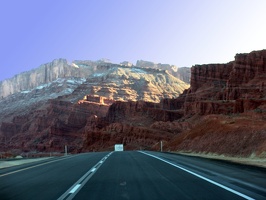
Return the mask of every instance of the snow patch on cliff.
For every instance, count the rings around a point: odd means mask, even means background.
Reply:
[[[39,89],[39,90],[50,86],[52,84],[50,83],[46,83],[48,84],[43,84],[35,88],[38,89]]]
[[[93,77],[100,77],[105,75],[105,73],[95,73],[94,72]]]
[[[81,84],[85,82],[87,80],[84,78],[75,78],[71,79],[63,78],[59,78],[54,81],[50,83],[40,85],[33,89],[29,90],[25,90],[20,92],[22,94],[28,94],[32,92],[32,91],[39,90],[47,90],[48,94],[50,89],[51,91],[52,89],[50,88],[55,88],[64,87],[65,85],[66,89],[65,90],[59,91],[57,96],[59,96],[63,94],[69,94],[73,92],[76,87]]]
[[[87,80],[85,78],[81,78],[78,80],[74,79],[70,79],[66,81],[67,83],[72,84],[81,84]]]
[[[22,94],[26,94],[31,92],[32,91],[24,90],[26,91],[21,91]]]
[[[50,99],[54,99],[60,96],[68,95],[74,92],[75,89],[80,85],[86,81],[86,79],[84,78],[77,78],[71,77],[73,78],[59,78],[52,82],[47,84],[43,84],[33,89],[29,90],[24,90],[20,92],[10,95],[7,97],[0,99],[0,121],[6,114],[10,113],[14,113],[17,112],[22,113],[27,112],[30,107],[36,105],[41,102],[44,102]]]
[[[138,73],[147,74],[147,72],[141,69],[137,68],[131,68],[131,71],[134,73]]]
[[[76,68],[80,68],[79,67],[77,64],[73,63],[71,65]]]

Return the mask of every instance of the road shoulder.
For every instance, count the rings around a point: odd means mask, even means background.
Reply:
[[[13,160],[7,161],[9,160],[0,161],[0,169],[5,168],[16,166],[24,164],[31,163],[39,161],[46,160],[53,158],[54,157],[46,157],[44,158],[39,158],[25,159],[21,159]]]
[[[209,154],[194,153],[180,152],[171,152],[169,153],[174,153],[188,156],[199,157],[216,160],[219,160],[226,161],[234,163],[247,165],[259,167],[266,168],[266,158],[250,157],[231,157],[223,155]]]

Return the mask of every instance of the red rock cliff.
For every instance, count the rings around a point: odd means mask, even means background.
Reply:
[[[247,128],[242,125],[244,117],[249,127],[253,126],[252,133],[256,139],[252,143],[252,147],[245,151],[245,155],[249,154],[255,144],[259,144],[260,151],[264,150],[265,121],[266,107],[266,90],[265,86],[266,74],[266,50],[252,52],[248,54],[236,54],[235,61],[225,64],[196,65],[191,68],[191,87],[176,99],[164,99],[157,103],[141,101],[115,102],[111,105],[99,104],[104,102],[102,97],[86,98],[91,102],[81,101],[76,105],[59,99],[49,101],[47,105],[43,105],[26,115],[14,117],[11,121],[3,122],[0,130],[11,138],[2,138],[5,144],[9,144],[11,148],[21,147],[25,149],[29,148],[43,151],[60,149],[65,144],[69,144],[74,151],[101,150],[110,150],[115,143],[124,143],[127,149],[155,149],[160,140],[171,141],[177,134],[183,134],[174,145],[172,149],[179,145],[179,149],[203,151],[209,147],[210,151],[217,149],[214,141],[219,139],[220,152],[230,148],[225,145],[232,140],[230,153],[236,154],[247,144],[243,141],[241,145],[232,145],[239,140],[247,141],[250,135]],[[231,114],[242,113],[238,120],[232,120]],[[249,121],[255,116],[257,120]],[[236,140],[235,133],[239,134]],[[252,118],[248,117],[250,111]],[[213,119],[208,118],[213,115]]]
[[[237,54],[235,57],[235,61],[225,64],[196,65],[191,68],[191,86],[185,94],[185,100],[183,106],[186,115],[201,114],[201,115],[212,114],[224,114],[244,112],[265,104],[266,90],[265,86],[266,76],[266,50],[256,51],[247,54]],[[250,106],[251,103],[255,106]],[[176,108],[179,109],[180,105]]]
[[[256,155],[262,157],[266,157],[266,137],[265,133],[266,127],[266,90],[265,86],[266,78],[266,50],[254,51],[248,54],[236,54],[235,61],[225,64],[196,65],[191,68],[191,87],[186,91],[179,98],[161,101],[162,105],[171,109],[183,110],[186,122],[190,124],[190,129],[185,130],[179,135],[174,138],[169,144],[169,149],[174,151],[181,150],[183,151],[206,152],[236,156],[245,156]]]
[[[266,49],[261,51],[254,51],[248,54],[238,54],[235,56],[235,60],[232,71],[230,73],[227,84],[227,88],[226,99],[229,100],[234,100],[240,98],[245,99],[250,98],[261,99],[266,96],[265,81],[266,83]]]

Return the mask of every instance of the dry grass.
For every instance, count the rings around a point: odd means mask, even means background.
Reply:
[[[192,153],[180,152],[176,152],[176,153],[190,156],[201,157],[211,159],[221,160],[228,161],[232,162],[237,163],[248,165],[261,167],[266,168],[266,158],[260,158],[255,156],[255,154],[251,154],[250,157],[234,157],[230,156],[220,155],[209,153],[196,153],[190,152]]]

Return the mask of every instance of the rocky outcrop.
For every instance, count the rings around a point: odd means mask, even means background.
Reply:
[[[265,147],[266,140],[265,135],[266,125],[265,127],[266,113],[266,90],[264,86],[266,78],[266,50],[256,51],[247,54],[236,54],[235,61],[225,64],[196,65],[191,68],[191,87],[176,99],[161,100],[161,104],[170,109],[178,109],[184,111],[184,117],[185,121],[192,125],[191,127],[175,138],[169,143],[169,149],[174,150],[189,151],[222,154],[233,156],[245,156],[256,155],[261,157],[265,157],[266,148]]]
[[[191,76],[190,72],[190,68],[188,67],[182,67],[178,68],[178,67],[174,65],[164,64],[151,62],[149,61],[139,60],[136,62],[136,66],[140,68],[144,68],[161,69],[166,70],[171,74],[176,77],[188,84],[190,83],[190,76]]]
[[[266,84],[266,50],[262,51],[255,51],[248,54],[238,54],[235,56],[235,60],[234,64],[233,69],[230,74],[227,85],[226,96],[226,100],[232,100],[240,98],[243,99],[263,99],[266,95],[265,82]]]
[[[183,79],[187,81],[189,74],[184,72],[180,68],[180,73],[176,76],[173,74],[171,69],[173,68],[176,73],[177,69],[174,67],[166,67],[169,65],[159,65],[155,68],[151,66],[149,67],[134,67],[128,62],[124,62],[120,64],[113,64],[107,60],[91,61],[87,60],[83,61],[79,60],[76,60],[69,64],[66,59],[56,59],[50,63],[44,64],[37,68],[33,70],[19,74],[10,79],[4,80],[0,82],[0,97],[3,98],[18,92],[31,90],[41,85],[45,84],[49,84],[59,78],[83,78],[92,79],[98,83],[110,78],[127,79],[130,73],[139,73],[142,77],[145,73],[150,74],[156,74],[160,72],[153,69],[163,69],[165,70],[169,68],[169,72],[173,75],[180,81],[178,78]],[[164,75],[165,76],[165,71],[161,71]],[[185,82],[186,85],[188,86],[189,82]],[[123,77],[121,77],[121,73],[124,73]],[[143,81],[148,81],[146,77]],[[144,68],[144,72],[140,70]],[[114,74],[115,70],[118,74]],[[116,71],[119,68],[120,72]],[[126,79],[123,84],[126,84]]]
[[[98,95],[107,97],[108,99],[119,100],[141,100],[158,102],[163,98],[174,98],[183,92],[183,90],[190,86],[186,83],[168,73],[166,70],[146,68],[140,68],[114,64],[101,61],[94,62],[92,61],[73,61],[72,64],[68,64],[66,60],[60,59],[41,66],[34,70],[20,74],[10,79],[0,82],[0,96],[3,98],[19,92],[30,91],[34,90],[35,88],[47,86],[60,79],[72,79],[74,78],[79,79],[86,78],[88,82],[79,85],[81,90],[77,89],[75,92],[83,90],[82,95],[76,94],[78,95],[75,101],[77,101],[86,94]]]
[[[191,76],[191,68],[189,67],[179,67],[175,73],[173,71],[171,74],[178,78],[186,83],[190,84]]]
[[[183,93],[179,95],[175,86],[181,83],[166,70],[123,66],[105,63],[93,66],[88,62],[76,62],[77,67],[89,68],[97,71],[70,93],[42,103],[38,103],[27,112],[11,113],[8,120],[2,120],[0,132],[0,142],[5,147],[16,149],[22,147],[26,150],[33,149],[55,151],[67,144],[72,152],[104,150],[112,150],[114,143],[123,143],[126,150],[137,149],[158,149],[160,140],[164,142],[168,150],[175,150],[218,153],[222,154],[248,156],[253,153],[262,157],[266,155],[265,141],[266,99],[265,83],[266,77],[266,50],[237,55],[235,60],[226,64],[218,64],[198,65],[191,67],[191,88],[183,88]],[[12,103],[17,102],[16,95],[7,99]]]
[[[226,84],[229,77],[230,72],[231,72],[233,67],[233,63],[230,63],[226,64],[216,64],[198,65],[192,66],[191,71],[191,82],[190,91],[191,89],[190,93],[201,92],[211,87],[212,88],[217,88],[217,91],[221,89],[226,87]]]
[[[176,100],[172,100],[171,104],[175,104],[172,102],[180,102],[176,108],[180,110],[181,106],[187,116],[197,114],[203,115],[212,114],[229,114],[247,111],[252,109],[256,109],[256,106],[265,105],[266,90],[264,86],[266,78],[266,50],[261,51],[255,51],[248,54],[236,54],[235,61],[225,64],[194,65],[191,69],[191,87],[186,91]],[[175,109],[173,106],[171,109]]]
[[[121,65],[130,67],[134,65],[133,64],[127,61],[122,62],[120,63]]]
[[[59,79],[49,84],[45,84],[35,89],[11,95],[1,100],[0,137],[1,151],[5,151],[9,149],[20,149],[20,151],[30,151],[34,150],[41,151],[60,151],[65,144],[71,146],[71,152],[82,151],[88,149],[85,145],[87,136],[93,133],[100,135],[106,135],[106,132],[110,131],[111,124],[120,122],[121,116],[126,118],[129,113],[133,114],[126,120],[132,120],[130,129],[124,128],[124,132],[118,131],[116,137],[122,137],[121,134],[129,134],[142,130],[141,133],[147,132],[149,136],[141,140],[143,144],[143,148],[151,148],[150,144],[156,143],[153,138],[160,138],[169,137],[169,133],[161,131],[166,135],[155,137],[151,134],[159,134],[157,129],[148,128],[155,120],[171,121],[182,114],[175,111],[159,110],[159,103],[146,102],[142,101],[138,102],[125,102],[127,95],[132,95],[132,90],[129,86],[125,88],[118,87],[119,81],[117,78],[125,75],[129,76],[128,81],[131,80],[130,76],[143,77],[144,85],[140,82],[137,86],[133,81],[132,84],[137,90],[142,92],[134,98],[144,98],[140,95],[144,94],[149,101],[151,95],[156,96],[158,91],[154,90],[150,90],[145,84],[151,84],[160,77],[159,87],[165,87],[163,81],[169,82],[177,80],[174,77],[164,72],[158,71],[158,75],[151,75],[143,71],[142,76],[138,70],[136,74],[131,74],[123,69],[104,66],[99,66],[105,73],[108,68],[112,74],[100,75],[106,80],[112,80],[115,82],[105,86],[97,86],[92,84],[93,78],[86,81],[77,79]],[[97,141],[94,146],[94,150],[103,150],[103,146]],[[135,147],[135,140],[127,138],[128,144],[131,148]],[[118,112],[118,114],[112,113],[112,109],[108,111],[109,105],[115,102],[113,112]],[[106,89],[103,96],[98,96],[104,87]],[[150,107],[148,115],[144,113],[147,111],[146,105]],[[110,94],[116,94],[111,99],[107,99]],[[128,122],[124,120],[123,126],[127,127]],[[120,98],[124,102],[116,102],[114,101]],[[135,106],[135,109],[127,109],[128,105],[130,107]],[[123,111],[118,109],[120,107],[126,109]],[[170,85],[169,89],[177,86]],[[164,91],[163,95],[169,95]],[[125,111],[125,115],[120,115]],[[151,121],[146,119],[151,117]],[[96,75],[95,79],[100,78]],[[96,89],[92,92],[91,88]],[[75,84],[80,82],[81,80],[81,84]],[[129,138],[135,137],[127,136]],[[165,73],[166,77],[162,74]],[[132,140],[132,144],[129,143]]]
[[[125,67],[125,66],[105,64],[106,65],[97,65],[95,73],[87,77],[87,81],[85,82],[73,92],[73,96],[77,96],[79,91],[83,91],[83,96],[78,96],[80,98],[87,94],[100,96],[117,101],[133,101],[142,100],[152,102],[160,102],[161,99],[166,98],[175,98],[179,96],[183,91],[190,86],[167,72],[166,70],[151,69],[147,69],[132,67]]]
[[[80,70],[68,64],[66,60],[64,59],[57,59],[50,63],[45,64],[36,69],[16,75],[15,77],[0,82],[0,96],[5,97],[12,94],[25,90],[29,90],[35,88],[40,85],[49,83],[59,78],[70,77],[84,77],[84,76],[80,71]]]
[[[44,64],[35,69],[17,75],[10,79],[4,80],[0,82],[0,97],[5,97],[13,94],[19,92],[26,90],[27,91],[35,88],[41,85],[48,84],[60,78],[87,78],[98,70],[97,67],[99,65],[113,65],[105,60],[93,61],[81,61],[77,60],[70,63],[65,59],[56,59],[51,62]]]
[[[162,69],[163,69],[176,72],[178,68],[176,66],[167,64],[163,64],[159,63],[157,64],[153,62],[141,60],[137,60],[136,65],[137,67],[144,68]]]
[[[78,86],[82,84],[86,79],[80,78],[60,78],[48,84],[44,84],[30,90],[25,90],[21,92],[10,95],[0,100],[0,125],[2,121],[10,121],[11,118],[17,115],[23,115],[29,112],[29,110],[38,109],[50,99],[62,98],[64,96],[71,94],[76,90]],[[76,100],[71,98],[70,102],[74,102]]]

